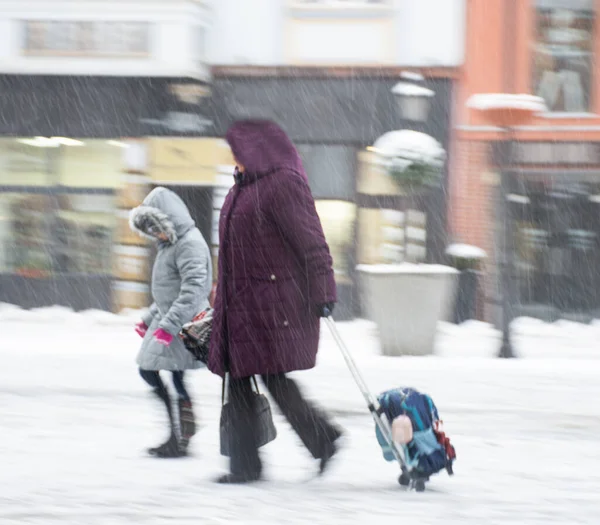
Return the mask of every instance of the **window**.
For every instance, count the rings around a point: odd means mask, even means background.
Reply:
[[[34,278],[48,277],[52,274],[82,274],[107,275],[111,273],[111,253],[114,216],[114,197],[110,195],[84,195],[31,187],[25,192],[0,192],[0,273],[11,273]]]
[[[354,245],[354,234],[357,210],[356,205],[350,202],[327,200],[316,200],[316,206],[333,260],[333,267],[336,279],[339,284],[351,282],[350,278],[354,265],[353,261]]]
[[[524,310],[523,315],[538,313],[550,319],[580,314],[596,316],[600,310],[600,275],[597,270],[600,263],[600,178],[595,173],[570,173],[526,175],[519,193],[527,198],[511,206],[515,229],[515,245],[519,303]]]
[[[70,273],[100,275],[108,275],[112,273],[111,263],[112,245],[113,241],[112,237],[115,224],[115,194],[73,193],[61,192],[58,196],[58,206],[54,211],[52,265],[53,272],[61,274]]]
[[[302,144],[297,145],[309,182],[311,191],[316,201],[316,205],[334,262],[334,270],[338,284],[350,282],[350,275],[353,267],[354,247],[354,236],[357,208],[353,202],[355,198],[356,151],[354,147],[334,145],[317,145]]]
[[[544,98],[548,107],[551,112],[590,112],[590,95],[592,82],[593,54],[594,0],[536,0],[536,32],[534,46],[534,57],[533,78],[535,94]]]
[[[36,138],[0,139],[0,273],[42,278],[58,274],[111,275],[111,259],[116,203],[115,190],[120,181],[122,142],[101,140],[79,141],[73,139],[36,137]]]
[[[29,277],[45,277],[51,273],[50,247],[52,239],[48,229],[47,217],[52,205],[52,198],[46,194],[2,192],[0,198],[0,272],[16,274]]]
[[[354,147],[333,145],[313,145],[301,144],[297,147],[310,183],[311,191],[316,199],[329,199],[354,200],[355,194],[355,178],[356,152]]]

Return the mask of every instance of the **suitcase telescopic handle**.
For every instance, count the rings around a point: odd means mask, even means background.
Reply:
[[[393,441],[391,425],[387,417],[382,410],[378,400],[372,395],[357,366],[349,350],[337,329],[336,323],[330,315],[325,317],[325,321],[329,328],[335,340],[350,371],[354,378],[366,401],[369,409],[377,426],[392,449],[394,456],[401,466],[403,471],[409,472],[412,469],[407,465],[405,456],[401,448]]]
[[[370,410],[378,412],[380,408],[379,403],[375,397],[371,393],[358,368],[347,346],[338,331],[336,324],[331,315],[331,311],[326,318],[325,316],[325,321],[329,328],[335,341],[339,348],[348,367],[364,397],[368,404]]]

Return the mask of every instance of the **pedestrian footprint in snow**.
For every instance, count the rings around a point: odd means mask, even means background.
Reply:
[[[238,165],[234,174],[235,183],[222,208],[219,227],[220,246],[218,278],[208,364],[211,371],[227,379],[227,421],[222,419],[221,448],[230,458],[230,473],[218,478],[219,483],[246,483],[260,478],[263,471],[257,448],[275,437],[265,432],[265,405],[255,391],[254,376],[259,375],[282,412],[313,457],[319,460],[319,471],[323,472],[336,451],[336,441],[342,433],[324,415],[305,400],[296,383],[285,374],[289,372],[310,369],[315,366],[319,340],[320,319],[333,309],[336,292],[331,256],[298,152],[284,132],[274,123],[262,120],[247,120],[235,123],[225,135]]]
[[[197,430],[191,400],[184,383],[185,370],[203,366],[201,362],[194,359],[177,336],[183,325],[208,306],[212,282],[212,269],[209,249],[201,233],[196,227],[184,202],[174,192],[158,186],[149,194],[141,205],[130,212],[130,225],[133,230],[157,242],[157,254],[152,272],[151,287],[153,302],[147,314],[135,328],[143,340],[137,360],[142,378],[152,387],[155,394],[166,407],[169,420],[169,439],[159,446],[148,450],[151,455],[163,458],[186,456],[189,441]],[[176,408],[172,403],[168,390],[161,378],[160,371],[170,371],[174,387],[178,397]]]

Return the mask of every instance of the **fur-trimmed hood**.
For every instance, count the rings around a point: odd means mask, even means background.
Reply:
[[[129,217],[129,223],[132,230],[149,239],[157,240],[153,233],[166,233],[170,244],[174,244],[190,230],[196,226],[186,206],[179,196],[172,191],[162,187],[157,187],[149,193],[141,205],[131,210]]]

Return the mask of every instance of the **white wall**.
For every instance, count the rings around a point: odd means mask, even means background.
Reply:
[[[418,66],[458,66],[463,63],[464,55],[464,44],[466,28],[466,0],[395,0],[396,60],[397,65]]]
[[[207,79],[209,75],[207,64],[272,66],[306,64],[432,66],[457,66],[463,62],[466,0],[390,0],[389,8],[330,9],[306,8],[293,8],[287,0],[0,0],[0,73],[153,76],[188,76]],[[21,54],[22,37],[20,19],[121,20],[147,21],[152,24],[151,57],[121,59],[58,57],[28,57]],[[198,55],[194,39],[194,31],[198,25],[206,27],[206,55],[203,60]]]
[[[463,62],[466,7],[466,0],[391,0],[389,5],[346,6],[336,9],[324,4],[307,4],[303,7],[293,7],[291,0],[213,0],[213,21],[210,30],[209,60],[211,64],[226,65],[258,65],[266,66],[312,64],[329,64],[344,65],[359,64],[372,65],[457,66]]]
[[[338,24],[334,20],[316,23],[300,21],[295,21],[289,31],[289,60],[297,64],[329,64],[376,65],[393,63],[394,55],[391,44],[393,26],[379,20],[357,20],[351,19]]]
[[[229,65],[279,65],[283,63],[284,49],[284,31],[286,4],[287,0],[214,0],[212,6],[212,22],[210,30],[208,54],[210,64]]]
[[[0,73],[35,74],[112,75],[141,76],[188,76],[202,78],[209,76],[205,60],[198,60],[197,49],[192,45],[194,32],[197,26],[205,25],[208,35],[208,27],[211,22],[209,2],[197,2],[188,0],[21,0],[0,0]],[[150,56],[137,58],[114,58],[46,57],[24,56],[21,51],[23,38],[21,20],[37,20],[118,21],[146,22],[150,24]]]

